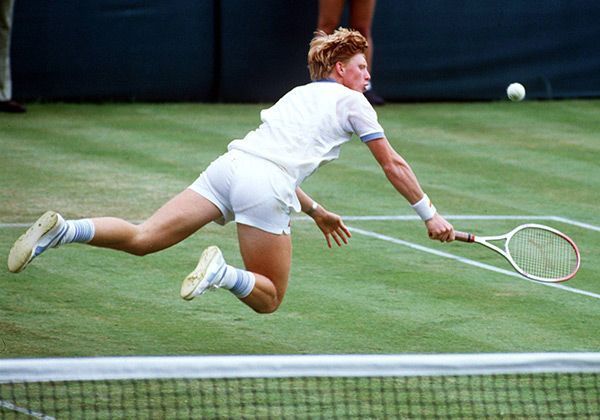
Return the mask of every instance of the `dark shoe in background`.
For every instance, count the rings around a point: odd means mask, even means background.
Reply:
[[[17,102],[13,100],[9,100],[11,101],[0,101],[0,112],[15,113],[24,113],[26,112],[26,108]]]
[[[374,92],[371,88],[370,90],[365,91],[364,94],[368,101],[374,106],[380,106],[385,105],[385,100]]]

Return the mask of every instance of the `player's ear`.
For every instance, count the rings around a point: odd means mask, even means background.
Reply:
[[[345,67],[343,62],[339,61],[335,63],[335,69],[337,74],[341,76],[345,73]]]

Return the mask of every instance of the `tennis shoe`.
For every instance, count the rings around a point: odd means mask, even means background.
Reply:
[[[181,297],[186,300],[191,300],[195,297],[200,295],[211,289],[215,289],[221,287],[226,269],[226,265],[221,250],[216,246],[210,246],[204,250],[195,269],[183,281],[180,292]]]
[[[17,239],[10,251],[8,258],[8,267],[10,272],[17,273],[23,270],[31,261],[49,248],[56,246],[65,234],[67,230],[67,225],[64,219],[57,213],[53,211],[48,211],[41,216],[22,236]]]

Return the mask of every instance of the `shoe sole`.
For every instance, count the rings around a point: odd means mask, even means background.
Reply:
[[[48,211],[41,216],[23,235],[17,239],[10,251],[8,258],[8,268],[10,272],[17,273],[23,270],[33,258],[33,252],[36,245],[40,238],[54,227],[58,221],[58,216],[56,212],[52,211]]]
[[[183,281],[180,292],[181,297],[186,300],[191,300],[196,296],[203,294],[209,286],[203,280],[207,270],[214,258],[222,254],[217,246],[211,246],[204,250],[195,269]],[[195,296],[194,292],[199,289],[205,289]]]

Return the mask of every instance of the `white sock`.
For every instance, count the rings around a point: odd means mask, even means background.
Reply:
[[[65,222],[67,227],[66,232],[60,240],[55,246],[71,243],[86,243],[90,242],[93,238],[95,233],[95,227],[91,219],[82,219],[78,220],[70,220]]]
[[[256,280],[254,274],[248,271],[244,270],[228,265],[226,265],[226,269],[221,282],[221,287],[229,290],[237,297],[241,299],[247,297],[253,290]]]

